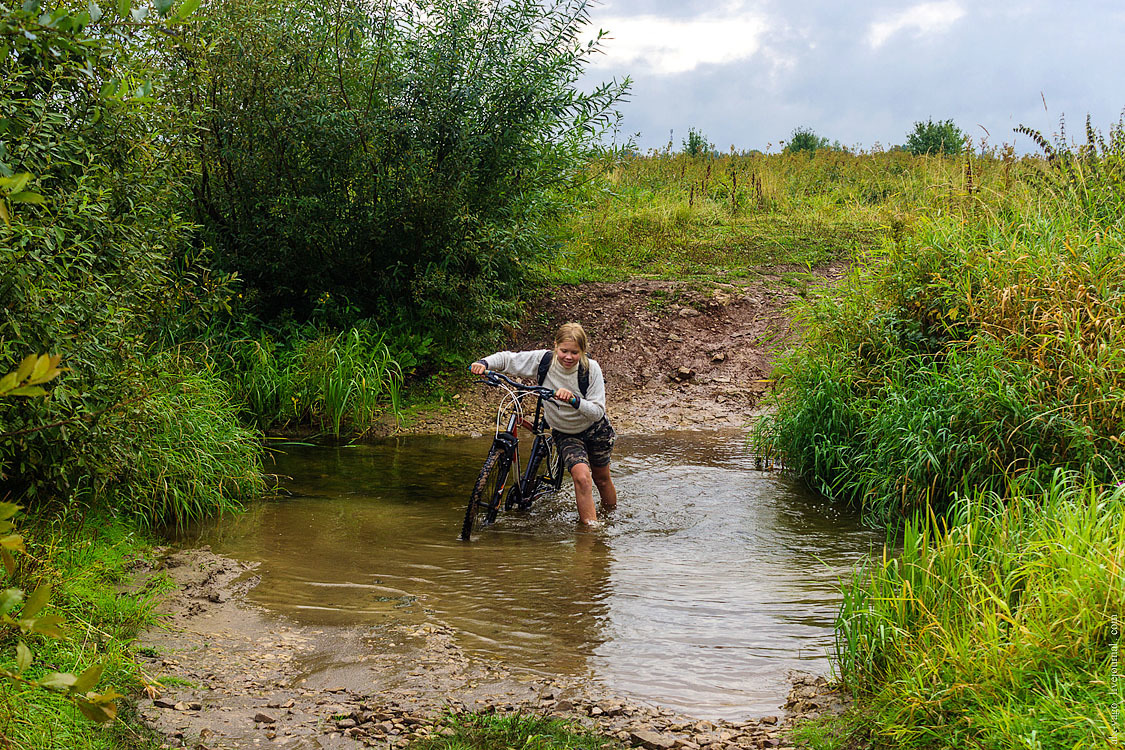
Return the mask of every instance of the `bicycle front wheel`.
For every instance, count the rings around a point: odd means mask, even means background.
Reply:
[[[463,523],[460,539],[468,541],[475,524],[491,523],[495,520],[510,465],[510,458],[504,450],[497,448],[490,452],[483,465],[471,494]]]
[[[558,490],[561,485],[562,476],[559,453],[553,438],[548,435],[544,437],[540,443],[533,452],[528,469],[529,484],[526,490],[526,496],[520,504],[521,509],[526,510],[535,501]]]

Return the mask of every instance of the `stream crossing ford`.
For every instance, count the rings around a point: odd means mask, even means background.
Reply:
[[[790,476],[758,469],[740,433],[670,432],[619,438],[613,466],[621,504],[597,529],[578,528],[570,485],[526,514],[508,513],[465,543],[457,538],[467,496],[488,446],[488,438],[409,437],[339,449],[283,444],[273,456],[285,495],[191,532],[190,543],[209,544],[216,553],[256,564],[260,582],[246,595],[249,601],[293,621],[312,626],[380,626],[395,623],[438,622],[453,629],[464,649],[533,675],[567,675],[598,682],[611,692],[703,719],[737,719],[776,712],[789,690],[789,670],[827,674],[840,585],[865,555],[879,552],[884,536],[861,526],[857,517],[812,494]]]

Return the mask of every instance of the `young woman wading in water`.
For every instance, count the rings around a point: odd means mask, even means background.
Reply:
[[[580,521],[584,524],[596,523],[597,512],[593,497],[593,486],[597,487],[603,509],[612,510],[617,504],[616,490],[610,474],[610,459],[616,435],[605,414],[605,382],[598,362],[587,357],[587,339],[582,325],[568,322],[559,328],[554,339],[554,348],[516,352],[497,352],[473,363],[470,368],[474,374],[481,375],[487,370],[494,370],[514,377],[537,378],[541,384],[554,390],[555,398],[570,405],[544,400],[544,414],[552,432],[562,464],[572,475]]]

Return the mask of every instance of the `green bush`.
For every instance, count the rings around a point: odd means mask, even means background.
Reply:
[[[831,148],[830,142],[827,138],[817,135],[811,128],[803,127],[798,127],[792,133],[785,147],[786,153],[813,153],[819,150],[825,150]]]
[[[539,224],[558,206],[557,191],[576,180],[625,87],[613,84],[583,94],[577,84],[587,61],[598,49],[581,40],[588,0],[483,4],[469,0],[429,0],[412,4],[347,2],[331,6],[309,2],[283,5],[259,1],[204,6],[194,48],[176,70],[183,106],[204,112],[201,172],[195,186],[195,213],[219,268],[240,274],[251,310],[269,323],[289,316],[301,323],[312,320],[327,297],[335,314],[317,322],[339,331],[366,317],[385,329],[407,324],[445,343],[459,342],[515,315],[513,301],[528,265],[550,254],[553,246]]]
[[[689,129],[687,138],[682,141],[682,152],[689,157],[710,156],[714,150],[714,146],[701,131],[698,131],[693,127]]]
[[[931,119],[924,122],[916,122],[913,131],[908,135],[905,147],[912,155],[958,155],[963,151],[966,135],[950,120],[935,122]]]
[[[92,475],[110,465],[110,457],[136,438],[136,430],[117,419],[123,406],[152,396],[146,385],[159,374],[144,368],[163,338],[187,322],[201,319],[222,306],[221,283],[186,257],[192,228],[178,211],[190,184],[179,146],[190,142],[191,123],[151,93],[158,76],[147,62],[177,45],[178,35],[165,33],[164,21],[93,17],[101,13],[94,5],[72,13],[58,7],[41,14],[37,2],[4,2],[0,23],[0,178],[4,219],[0,226],[0,365],[12,365],[29,350],[63,355],[68,372],[46,399],[0,402],[0,496],[11,495],[29,507],[76,498],[81,489],[106,478]]]

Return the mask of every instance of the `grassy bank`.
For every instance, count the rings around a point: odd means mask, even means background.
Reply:
[[[555,227],[565,250],[543,273],[551,281],[617,280],[638,274],[665,278],[740,277],[776,265],[813,266],[841,258],[850,259],[905,235],[922,217],[961,214],[977,194],[1006,195],[1026,166],[1008,156],[967,156],[960,159],[917,157],[904,153],[853,154],[834,152],[701,156],[657,154],[596,166],[584,190],[575,194],[573,209]]]
[[[510,748],[522,748],[526,750],[612,750],[619,744],[602,736],[569,723],[540,716],[464,714],[450,717],[446,727],[452,731],[411,744],[412,750],[506,750]]]
[[[51,585],[51,598],[43,613],[62,617],[62,637],[56,638],[33,634],[20,636],[12,629],[0,630],[0,669],[18,672],[17,642],[22,640],[33,654],[32,664],[20,673],[27,680],[38,680],[53,672],[80,674],[95,664],[104,668],[95,690],[103,694],[113,689],[122,694],[137,694],[148,682],[130,653],[135,634],[154,621],[153,608],[161,587],[158,579],[140,591],[124,594],[121,587],[128,583],[136,565],[149,553],[151,540],[131,526],[111,518],[60,518],[54,521],[22,521],[18,526],[27,546],[27,554],[16,554],[17,570],[4,581],[5,588],[20,588],[30,593],[46,582]],[[117,700],[118,720],[105,726],[89,720],[65,696],[21,683],[0,679],[0,746],[44,750],[151,748],[159,746],[132,713],[128,703]]]
[[[1122,748],[1124,696],[1117,659],[1125,607],[1122,418],[1125,413],[1125,193],[1122,189],[1125,137],[1119,125],[1105,142],[1094,134],[1082,148],[1044,142],[1047,159],[1027,163],[1006,192],[974,191],[958,212],[923,211],[911,231],[863,256],[837,294],[810,302],[801,314],[808,335],[804,345],[778,368],[782,384],[776,414],[758,428],[759,448],[775,450],[819,491],[861,508],[869,520],[901,533],[903,553],[873,563],[848,584],[837,624],[836,664],[840,678],[859,699],[857,710],[840,722],[806,728],[806,740],[815,747],[992,748]]]

